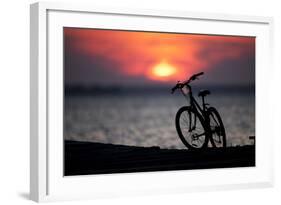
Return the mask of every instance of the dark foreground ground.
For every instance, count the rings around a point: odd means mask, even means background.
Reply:
[[[195,151],[171,149],[161,149],[158,147],[139,147],[107,144],[71,141],[65,141],[65,175],[79,175],[96,174],[119,173],[154,171],[177,170],[198,169],[217,168],[242,167],[255,166],[255,146],[231,147],[224,149],[218,149],[210,148],[205,150]]]

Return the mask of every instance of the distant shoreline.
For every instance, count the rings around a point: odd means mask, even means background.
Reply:
[[[69,86],[69,85],[64,87],[64,90],[65,96],[73,96],[78,95],[82,96],[84,95],[86,96],[106,94],[111,95],[115,95],[120,94],[118,95],[139,94],[170,94],[171,87],[165,86],[150,86],[152,87],[146,86],[141,87],[139,86],[131,86],[133,87],[127,86],[128,87],[120,86],[96,86],[98,85],[88,86],[75,85]],[[193,88],[194,91],[202,89],[208,89],[212,92],[219,94],[229,93],[236,94],[255,94],[255,85],[249,85],[231,86],[227,85],[223,86],[205,85],[198,85]]]

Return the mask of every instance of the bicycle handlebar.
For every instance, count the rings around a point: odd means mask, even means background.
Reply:
[[[198,77],[204,74],[204,72],[200,72],[200,73],[195,74],[190,77],[189,80],[188,80],[185,82],[183,83],[185,84],[197,79],[198,79]]]
[[[174,86],[171,90],[172,95],[178,87],[178,82],[176,86]]]
[[[204,74],[204,72],[200,72],[200,73],[195,74],[191,76],[188,80],[182,83],[179,81],[178,82],[176,85],[177,86],[174,86],[171,90],[172,95],[176,89],[181,88],[185,85],[189,84],[190,82],[195,80],[199,78],[198,77]]]

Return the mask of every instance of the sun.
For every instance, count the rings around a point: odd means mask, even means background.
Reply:
[[[165,62],[162,62],[153,67],[152,72],[155,76],[162,77],[167,77],[172,75],[176,73],[176,69],[172,66],[169,64]]]
[[[168,79],[172,76],[176,74],[177,70],[175,67],[164,61],[161,62],[157,64],[154,67],[153,66],[150,74],[151,78],[162,80]]]

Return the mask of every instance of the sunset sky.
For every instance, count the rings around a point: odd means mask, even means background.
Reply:
[[[64,39],[65,85],[84,85],[88,86],[95,85],[111,86],[118,85],[142,86],[151,85],[172,85],[179,80],[185,80],[194,73],[204,71],[205,75],[200,83],[220,85],[252,85],[255,81],[255,38],[251,37],[218,36],[210,35],[179,34],[171,33],[144,32],[136,31],[103,30],[93,29],[64,28]]]

